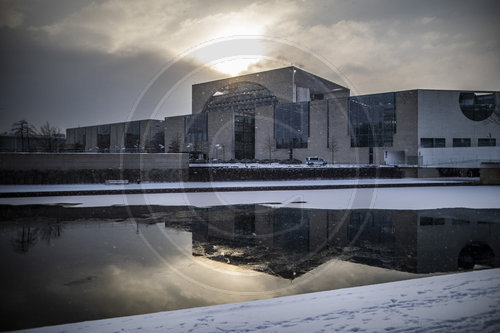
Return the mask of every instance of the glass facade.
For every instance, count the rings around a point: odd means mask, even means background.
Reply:
[[[199,114],[185,116],[184,121],[185,119],[185,143],[206,142],[207,140],[207,113],[201,113]]]
[[[97,145],[99,149],[99,151],[104,152],[109,152],[110,144],[110,126],[109,124],[107,125],[101,125],[97,127]]]
[[[74,147],[75,151],[83,151],[85,150],[86,142],[86,128],[77,128],[75,131],[75,145]]]
[[[351,141],[351,147],[391,147],[393,144],[393,136],[396,131],[395,94],[396,93],[384,93],[371,95],[350,97],[349,102],[349,129]]]
[[[307,143],[309,135],[309,102],[301,102],[297,103],[278,104],[275,106],[274,119],[274,136],[276,140],[276,148],[280,149],[289,148],[307,148]]]
[[[293,254],[306,253],[309,251],[309,220],[306,212],[300,209],[286,208],[276,209],[274,218],[273,239],[274,246]]]
[[[138,121],[135,121],[131,122],[125,123],[125,146],[126,152],[138,152],[139,150],[140,138],[140,122]]]
[[[353,211],[350,216],[348,230],[348,239],[353,245],[362,243],[366,241],[377,243],[387,243],[394,242],[394,230],[393,226],[392,215],[384,212]]]
[[[486,119],[491,116],[494,111],[496,107],[495,95],[492,93],[481,93],[465,92],[459,94],[459,101],[460,107],[464,115],[469,119],[475,121],[481,121]]]
[[[247,112],[254,112],[256,107],[276,104],[277,99],[268,89],[258,84],[247,82],[242,82],[228,85],[220,89],[211,97],[204,110],[205,112],[220,111]]]
[[[255,119],[253,113],[236,113],[234,116],[234,124],[235,146],[235,159],[241,160],[242,159],[253,159],[255,156]]]

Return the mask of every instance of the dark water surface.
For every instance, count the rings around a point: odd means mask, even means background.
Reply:
[[[256,205],[204,208],[180,207],[129,207],[85,208],[50,206],[1,207],[0,246],[2,256],[1,293],[1,330],[33,327],[273,297],[407,279],[445,272],[500,266],[500,210],[447,209],[418,211],[404,210],[314,210],[291,208],[274,208]]]

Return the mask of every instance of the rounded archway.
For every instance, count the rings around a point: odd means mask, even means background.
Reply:
[[[474,269],[474,265],[487,266],[491,267],[494,266],[494,261],[495,255],[493,251],[489,245],[484,243],[478,242],[472,242],[463,247],[458,256],[458,269],[470,270]]]

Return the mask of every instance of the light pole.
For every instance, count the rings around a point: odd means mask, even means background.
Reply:
[[[215,145],[216,149],[216,158],[219,159],[219,150],[222,150],[222,156],[221,160],[224,160],[224,146],[221,144],[217,144]]]
[[[292,67],[293,68],[292,77],[292,102],[295,103],[296,103],[297,98],[296,94],[295,77],[296,69]]]

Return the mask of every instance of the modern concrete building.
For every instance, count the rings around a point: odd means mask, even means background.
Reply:
[[[160,120],[148,119],[144,120],[116,123],[74,128],[70,128],[66,130],[66,134],[68,150],[91,152],[110,152],[115,153],[126,152],[130,153],[149,152],[153,153],[164,152],[164,121]]]
[[[165,118],[165,145],[187,152],[196,152],[200,157],[219,160],[286,159],[292,157],[304,161],[307,156],[321,156],[330,163],[353,164],[364,164],[413,165],[444,168],[453,167],[476,168],[483,161],[500,160],[500,148],[496,145],[500,137],[500,126],[490,120],[499,112],[500,92],[449,91],[443,90],[412,90],[357,96],[350,96],[349,89],[292,66],[278,69],[194,85],[192,99],[192,115]]]
[[[500,244],[495,236],[500,230],[498,215],[492,212],[459,208],[434,210],[343,210],[276,208],[249,205],[242,207],[219,207],[196,211],[198,223],[193,229],[193,254],[230,263],[250,263],[259,269],[288,278],[295,278],[333,258],[355,262],[367,265],[416,273],[447,272],[473,268],[474,263],[494,267],[500,266],[500,257],[493,255],[500,252]],[[252,246],[262,246],[258,251],[252,250]],[[203,249],[210,249],[207,254]],[[290,275],[290,270],[297,274]]]

